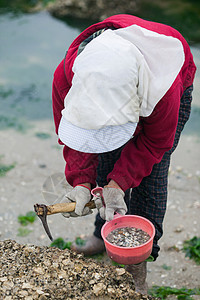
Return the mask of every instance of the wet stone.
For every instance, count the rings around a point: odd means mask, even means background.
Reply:
[[[121,228],[118,228],[110,232],[106,238],[109,242],[117,246],[124,247],[133,247],[140,246],[145,243],[150,239],[150,235],[141,229],[133,227],[125,227]]]

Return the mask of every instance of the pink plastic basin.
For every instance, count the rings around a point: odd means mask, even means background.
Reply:
[[[104,241],[107,253],[110,258],[114,261],[120,264],[128,265],[133,264],[137,264],[147,259],[150,255],[152,251],[153,243],[153,239],[155,235],[155,229],[153,224],[147,219],[143,217],[135,215],[127,215],[123,216],[116,214],[111,222],[106,222],[103,226],[101,230],[101,234]],[[118,228],[122,228],[125,227],[133,227],[141,229],[146,232],[150,235],[150,239],[146,243],[136,247],[122,247],[114,245],[106,240],[106,238],[110,232]]]

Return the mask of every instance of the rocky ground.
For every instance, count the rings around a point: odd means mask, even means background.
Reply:
[[[24,299],[28,300],[35,299],[90,299],[133,299],[137,300],[142,299],[154,299],[149,296],[143,296],[135,292],[131,277],[123,268],[108,267],[103,264],[90,259],[86,259],[81,255],[68,250],[63,251],[56,248],[43,247],[39,247],[31,245],[21,245],[11,240],[7,240],[0,243],[0,299],[8,300],[15,299]]]

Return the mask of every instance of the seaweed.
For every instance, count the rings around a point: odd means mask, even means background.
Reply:
[[[20,227],[19,229],[18,227],[18,234],[16,235],[23,237],[27,236],[31,231],[32,233],[32,230],[30,230],[27,228]]]
[[[52,136],[50,134],[42,132],[38,132],[34,135],[40,139],[42,139],[42,140],[50,138]]]
[[[187,300],[194,299],[190,296],[195,295],[200,295],[200,289],[198,288],[194,289],[190,289],[183,287],[179,289],[170,287],[168,286],[153,286],[149,291],[150,295],[154,296],[152,297],[157,297],[162,300],[166,299],[168,295],[176,295],[178,300]]]
[[[36,217],[36,213],[32,211],[28,211],[26,215],[19,215],[18,217],[18,221],[21,225],[26,226],[30,223],[33,223],[35,221]]]
[[[63,238],[60,237],[56,239],[50,244],[50,247],[55,247],[63,250],[65,249],[69,249],[70,251],[72,243],[72,242],[69,241],[65,242]]]
[[[183,249],[181,249],[185,252],[185,256],[191,258],[189,259],[193,259],[197,264],[200,264],[200,238],[199,238],[195,236],[192,239],[184,241],[183,245]]]
[[[14,163],[9,165],[3,164],[0,162],[0,177],[1,177],[5,176],[7,172],[14,168],[16,164]],[[0,157],[0,161],[3,156],[2,154]]]

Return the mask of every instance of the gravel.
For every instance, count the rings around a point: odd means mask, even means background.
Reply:
[[[86,259],[80,254],[67,250],[61,250],[57,248],[49,247],[42,247],[31,245],[23,245],[19,244],[13,240],[0,241],[0,299],[8,300],[15,299],[39,299],[43,300],[48,299],[106,299],[154,299],[150,296],[143,296],[135,292],[133,282],[130,274],[126,272],[123,268],[105,265],[97,262],[91,259]]]

